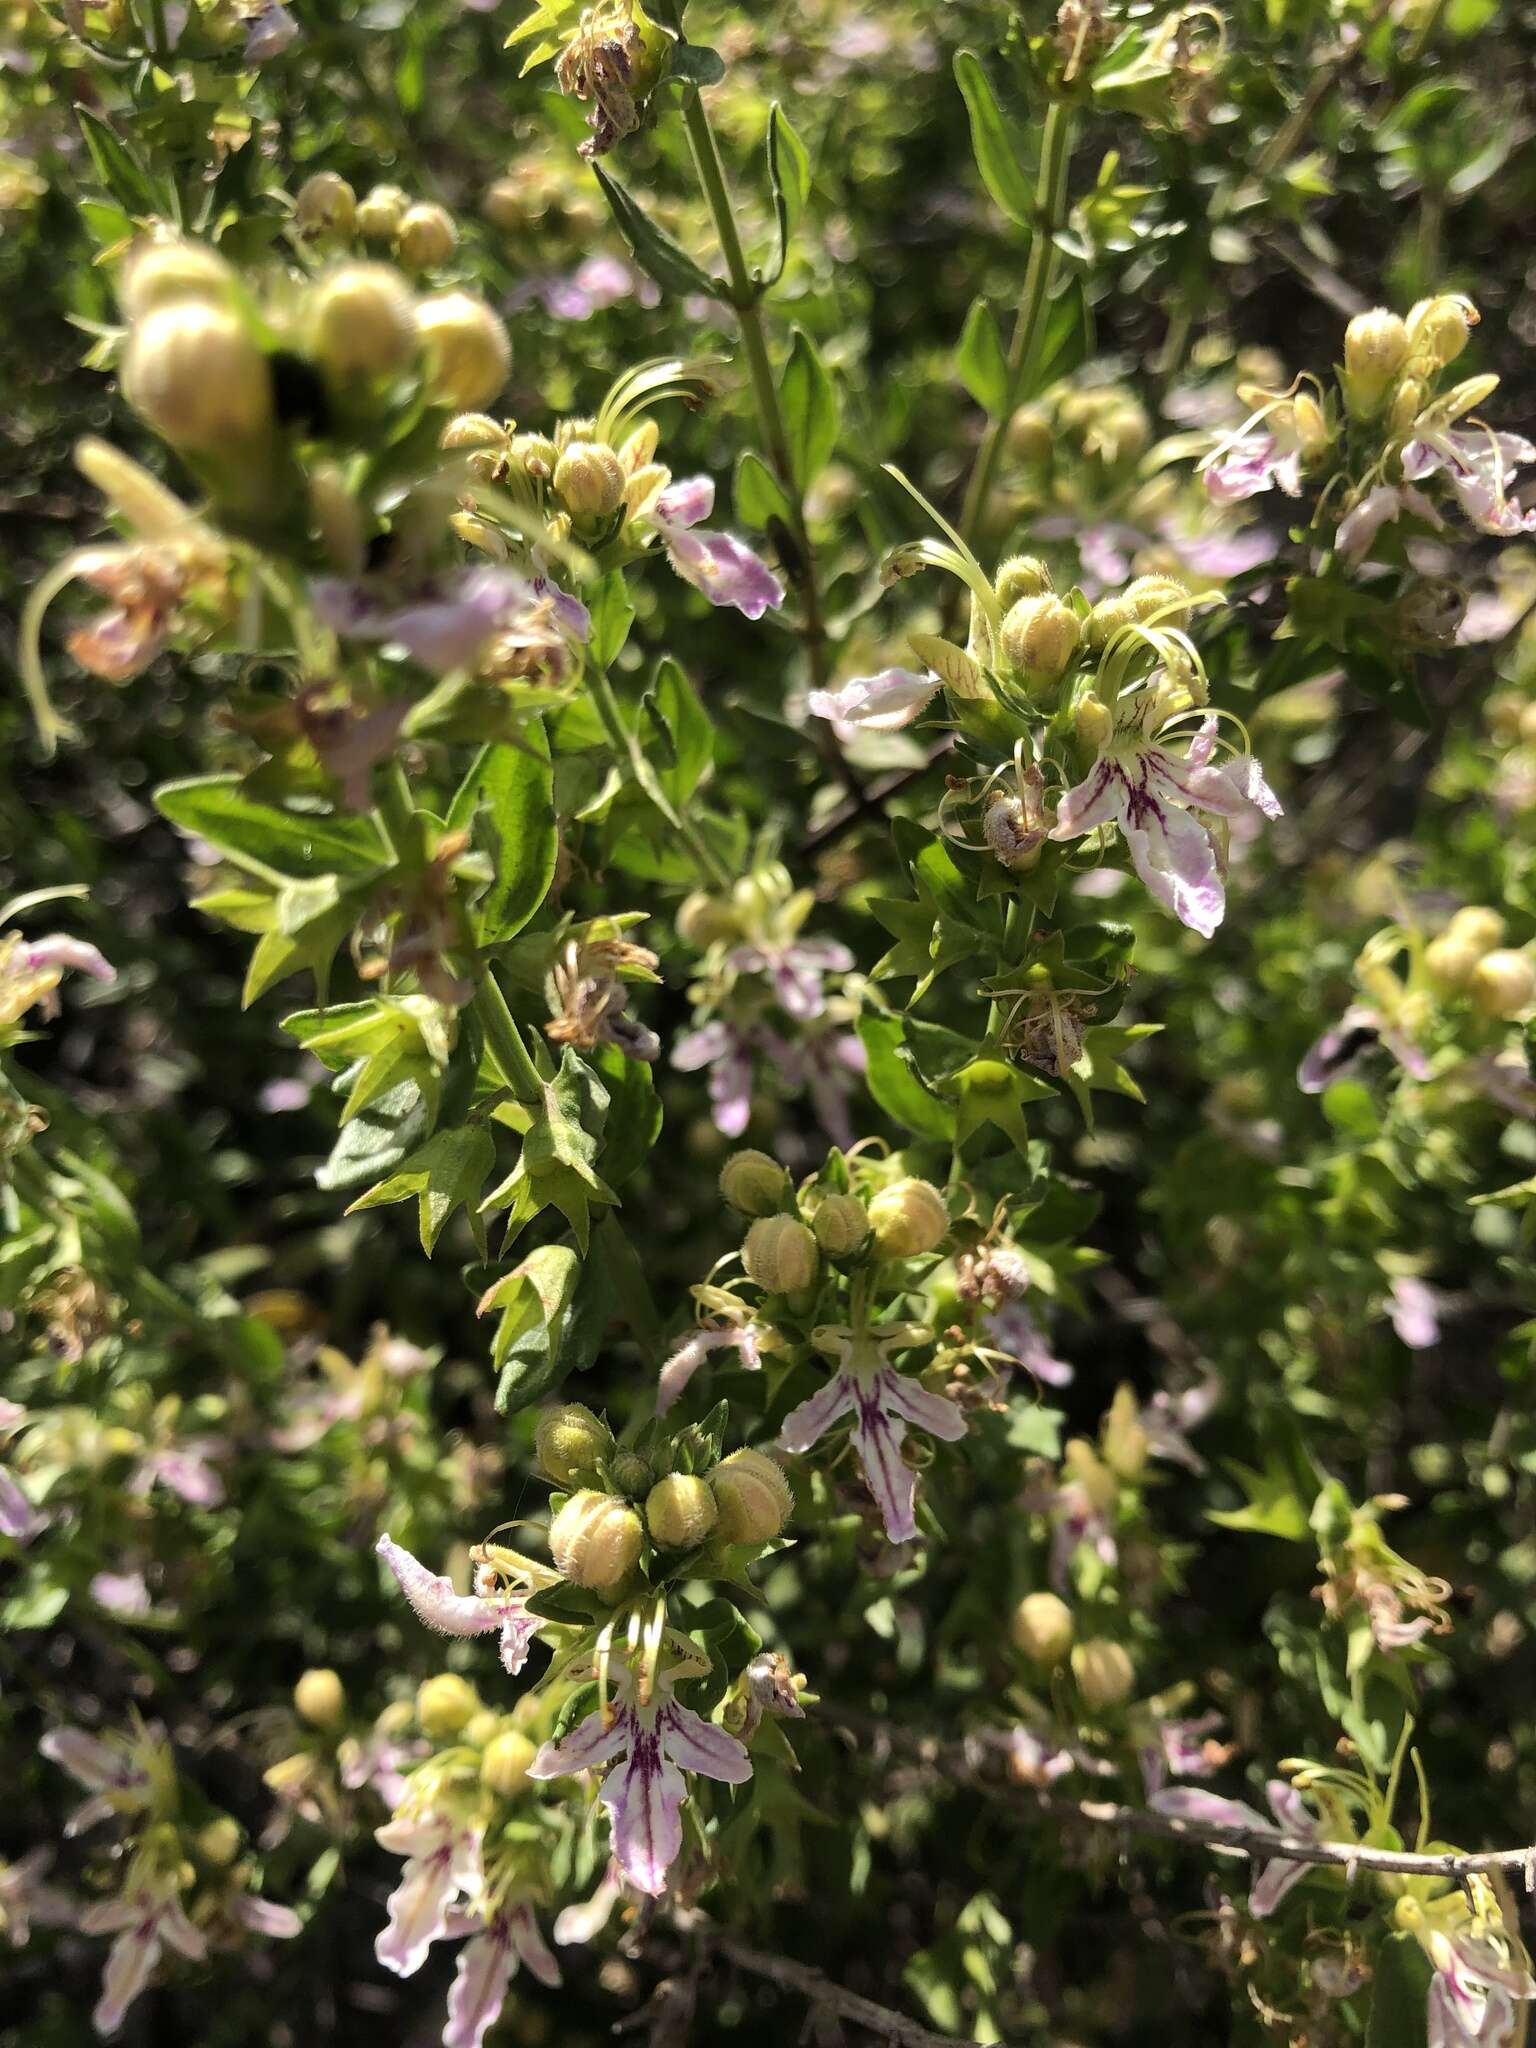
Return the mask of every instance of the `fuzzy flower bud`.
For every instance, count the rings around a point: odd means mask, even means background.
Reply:
[[[1052,592],[1052,580],[1046,565],[1037,558],[1020,555],[1008,558],[997,571],[995,586],[998,602],[1006,612],[1022,599]]]
[[[646,1524],[653,1541],[661,1547],[671,1549],[690,1549],[704,1541],[716,1524],[718,1510],[715,1496],[704,1478],[695,1475],[673,1474],[658,1481],[648,1494],[645,1505]]]
[[[1032,1662],[1048,1670],[1059,1668],[1065,1661],[1074,1642],[1075,1626],[1071,1610],[1059,1596],[1049,1590],[1028,1594],[1018,1602],[1011,1619],[1011,1633],[1014,1644]]]
[[[571,1584],[606,1595],[620,1585],[638,1560],[644,1541],[644,1529],[635,1510],[617,1497],[583,1489],[570,1497],[549,1526],[549,1544],[556,1567]]]
[[[746,1448],[730,1454],[708,1477],[718,1508],[718,1534],[728,1543],[762,1543],[776,1538],[787,1524],[794,1507],[793,1491],[781,1467],[764,1452]]]
[[[411,269],[440,268],[451,260],[458,243],[458,232],[451,215],[441,206],[432,202],[419,202],[408,207],[400,219],[396,233],[396,252],[400,260]]]
[[[1447,928],[1447,935],[1483,954],[1500,945],[1506,930],[1505,920],[1500,913],[1486,906],[1467,906],[1454,913]]]
[[[815,1282],[819,1260],[818,1246],[812,1232],[799,1219],[786,1215],[770,1215],[753,1223],[742,1247],[742,1262],[748,1277],[771,1294],[794,1294],[809,1288]]]
[[[1073,710],[1073,727],[1076,737],[1086,746],[1096,752],[1106,744],[1113,730],[1113,716],[1109,709],[1099,697],[1090,693],[1079,699]]]
[[[758,1150],[745,1149],[732,1154],[726,1161],[719,1175],[719,1191],[730,1206],[748,1217],[761,1218],[772,1217],[790,1196],[791,1183],[788,1172],[767,1154]]]
[[[943,1195],[931,1184],[918,1178],[905,1178],[880,1191],[869,1203],[869,1218],[880,1254],[888,1258],[906,1258],[934,1251],[948,1234],[949,1218]]]
[[[871,1229],[869,1213],[862,1202],[853,1195],[831,1194],[824,1198],[816,1210],[812,1220],[812,1229],[820,1247],[831,1258],[843,1258],[857,1252],[869,1238]]]
[[[650,1461],[635,1451],[624,1451],[611,1458],[608,1467],[609,1480],[615,1492],[629,1499],[636,1499],[650,1491],[654,1475]]]
[[[1371,418],[1379,409],[1408,355],[1410,346],[1407,325],[1398,315],[1381,307],[1356,315],[1346,327],[1344,342],[1344,391],[1350,411],[1360,418]]]
[[[1445,294],[1417,303],[1410,313],[1405,327],[1413,355],[1435,369],[1446,367],[1460,355],[1467,345],[1471,327],[1479,323],[1480,315],[1470,299],[1458,294]]]
[[[233,269],[210,247],[200,242],[176,240],[148,243],[129,259],[119,287],[119,297],[127,322],[136,324],[161,307],[185,301],[221,302],[235,279]]]
[[[399,374],[416,354],[417,336],[412,298],[404,281],[391,266],[372,262],[341,265],[320,280],[307,307],[309,348],[329,382],[339,387]]]
[[[306,1670],[296,1683],[293,1692],[294,1708],[301,1718],[317,1728],[332,1728],[341,1721],[347,1711],[347,1699],[342,1680],[333,1669],[321,1667]]]
[[[195,1847],[198,1854],[206,1862],[220,1869],[229,1868],[240,1851],[241,1835],[238,1823],[229,1815],[222,1815],[202,1826],[195,1839]]]
[[[1307,462],[1313,462],[1325,452],[1329,445],[1330,435],[1325,414],[1315,398],[1309,392],[1299,392],[1292,403],[1292,416],[1302,456]]]
[[[1090,1711],[1100,1711],[1120,1705],[1130,1697],[1135,1685],[1135,1670],[1129,1655],[1122,1645],[1109,1640],[1096,1638],[1074,1645],[1070,1655],[1072,1673],[1083,1701]]]
[[[616,452],[602,443],[577,441],[571,444],[560,457],[554,472],[555,490],[574,518],[597,521],[611,517],[624,500],[626,481],[624,470]]]
[[[1103,1423],[1101,1434],[1101,1450],[1104,1461],[1120,1479],[1135,1481],[1144,1470],[1149,1452],[1148,1438],[1139,1418],[1139,1405],[1131,1386],[1122,1384],[1117,1390]]]
[[[481,1759],[480,1774],[482,1783],[492,1792],[502,1798],[513,1798],[527,1785],[529,1767],[537,1752],[532,1740],[516,1728],[504,1727],[484,1748]]]
[[[357,205],[355,226],[357,233],[370,242],[389,243],[394,241],[409,204],[407,196],[398,186],[382,184],[372,188]]]
[[[424,1681],[418,1689],[416,1700],[416,1718],[424,1734],[435,1742],[447,1741],[462,1732],[481,1709],[481,1703],[473,1686],[458,1674],[445,1672]]]
[[[267,358],[235,313],[216,304],[185,301],[161,306],[132,329],[120,374],[123,394],[132,409],[174,448],[198,454],[237,454],[242,447],[270,436],[273,412],[272,378]]]
[[[1048,594],[1020,597],[1009,610],[1002,624],[1002,648],[1011,666],[1028,679],[1052,683],[1067,671],[1077,653],[1082,632],[1076,614],[1062,601]]]
[[[702,948],[717,940],[736,934],[737,926],[728,906],[706,891],[698,890],[690,893],[679,907],[675,921],[678,936],[691,945]]]
[[[1053,450],[1053,437],[1049,422],[1036,408],[1024,407],[1013,413],[1006,430],[1006,445],[1009,455],[1026,464],[1041,464],[1048,460]]]
[[[613,1448],[613,1436],[605,1423],[588,1407],[573,1402],[548,1411],[539,1419],[535,1432],[535,1450],[541,1470],[558,1486],[569,1487],[581,1476],[592,1473],[599,1459],[606,1458]]]
[[[1536,999],[1536,965],[1526,953],[1511,949],[1497,949],[1486,954],[1477,963],[1470,977],[1469,991],[1476,1006],[1490,1016],[1507,1019],[1522,1014]]]
[[[504,324],[488,307],[465,292],[447,292],[427,298],[416,309],[416,324],[429,364],[428,388],[434,401],[463,411],[487,407],[503,388],[511,366],[511,344]]]
[[[355,191],[346,180],[334,172],[321,171],[308,178],[300,188],[295,198],[295,218],[299,227],[307,234],[314,235],[329,233],[349,237],[354,230],[357,218],[357,201]]]

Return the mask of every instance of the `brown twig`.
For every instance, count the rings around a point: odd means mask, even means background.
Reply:
[[[956,2048],[955,2036],[938,2034],[907,2017],[847,1989],[825,1976],[821,1971],[750,1945],[695,1911],[674,1914],[673,1919],[680,1929],[695,1936],[740,1968],[792,1992],[904,2048]]]

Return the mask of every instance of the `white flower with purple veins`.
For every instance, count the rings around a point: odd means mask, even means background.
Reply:
[[[715,1127],[728,1137],[740,1137],[750,1120],[753,1079],[753,1037],[718,1018],[675,1041],[670,1063],[683,1073],[708,1068],[708,1088]]]
[[[53,934],[36,941],[22,943],[13,957],[13,963],[31,972],[74,971],[101,982],[110,983],[116,979],[116,971],[93,944],[62,934]]]
[[[1043,1384],[1066,1387],[1075,1378],[1075,1371],[1072,1365],[1055,1357],[1046,1338],[1030,1310],[1017,1301],[1006,1303],[982,1319],[981,1332],[986,1343],[1003,1354]]]
[[[838,740],[846,745],[864,731],[885,732],[909,727],[924,711],[940,687],[938,676],[893,666],[873,676],[853,678],[829,689],[811,690],[806,702],[811,715],[830,721]]]
[[[1337,551],[1349,562],[1358,562],[1368,553],[1382,527],[1405,513],[1418,517],[1437,530],[1444,527],[1434,507],[1423,493],[1406,484],[1399,486],[1378,485],[1364,495],[1341,519],[1335,537]]]
[[[1425,1943],[1435,1967],[1426,2004],[1427,2048],[1509,2048],[1516,2035],[1515,2001],[1536,1998],[1536,1981],[1527,1968],[1508,1951],[1507,1945],[1477,1931],[1477,1924],[1470,1922],[1453,1934],[1434,1929]]]
[[[1536,446],[1523,437],[1472,424],[1460,428],[1420,426],[1417,438],[1403,448],[1402,473],[1410,484],[1442,471],[1464,512],[1479,531],[1504,538],[1536,531],[1536,508],[1529,511],[1510,501],[1507,490],[1518,468],[1536,461]]]
[[[148,1803],[151,1791],[152,1732],[147,1731],[144,1740],[136,1742],[121,1736],[100,1739],[77,1727],[66,1726],[46,1731],[37,1744],[40,1755],[64,1769],[93,1795],[69,1816],[63,1832],[70,1838],[116,1813],[138,1811]]]
[[[152,1883],[144,1883],[118,1897],[85,1906],[76,1923],[85,1934],[115,1934],[103,1974],[101,1994],[92,2016],[96,2032],[108,2037],[120,2027],[128,2009],[148,1983],[167,1944],[189,1960],[201,1962],[207,1951],[204,1937],[185,1915],[173,1875]]]
[[[502,2012],[509,1983],[522,1964],[547,1987],[554,1988],[562,1982],[558,1962],[544,1941],[530,1905],[512,1899],[494,1910],[485,1919],[451,1915],[447,1933],[471,1933],[472,1937],[460,1952],[449,2000],[442,2048],[479,2048]]]
[[[681,1673],[677,1668],[659,1673],[647,1699],[638,1673],[626,1659],[620,1667],[616,1697],[587,1717],[563,1740],[544,1744],[529,1769],[532,1779],[546,1780],[612,1763],[598,1795],[610,1816],[614,1860],[625,1878],[646,1894],[659,1897],[666,1888],[667,1873],[682,1846],[682,1808],[687,1795],[686,1772],[734,1785],[745,1782],[753,1773],[749,1753],[737,1739],[676,1701],[672,1690]]]
[[[944,1441],[956,1441],[966,1430],[965,1416],[953,1401],[927,1391],[913,1378],[898,1372],[887,1354],[928,1341],[931,1333],[922,1326],[902,1323],[859,1332],[843,1327],[821,1326],[812,1333],[816,1348],[837,1363],[829,1384],[786,1416],[778,1440],[780,1450],[803,1454],[845,1415],[854,1418],[850,1439],[882,1517],[886,1535],[891,1542],[911,1541],[917,1534],[915,1511],[916,1472],[900,1456],[908,1423]]]
[[[13,1948],[27,1945],[33,1924],[60,1926],[73,1924],[76,1915],[69,1896],[42,1880],[53,1859],[53,1851],[44,1845],[11,1862],[0,1861],[0,1928]]]
[[[179,1442],[153,1448],[138,1462],[127,1482],[127,1491],[139,1497],[149,1494],[156,1484],[163,1485],[189,1505],[207,1508],[219,1507],[225,1499],[225,1485],[212,1461],[227,1454],[229,1448],[223,1439],[208,1436],[183,1439]]]
[[[1181,755],[1166,743],[1170,728],[1165,723],[1155,734],[1144,730],[1163,698],[1156,676],[1117,710],[1115,727],[1086,778],[1062,797],[1051,839],[1072,840],[1100,827],[1116,827],[1126,840],[1134,868],[1154,897],[1201,937],[1211,937],[1224,918],[1225,896],[1215,840],[1197,811],[1229,820],[1259,813],[1272,820],[1283,814],[1254,757],[1238,753],[1218,766],[1211,760],[1217,743],[1216,719],[1207,716]]]
[[[524,1598],[504,1587],[492,1565],[477,1566],[475,1592],[460,1595],[446,1576],[433,1574],[413,1556],[384,1533],[375,1547],[395,1578],[416,1616],[427,1626],[447,1635],[464,1637],[497,1631],[502,1665],[509,1675],[518,1675],[526,1664],[529,1647],[541,1623],[529,1612]]]
[[[407,1859],[399,1881],[387,1902],[388,1923],[375,1940],[375,1956],[384,1967],[403,1978],[420,1969],[433,1942],[450,1934],[450,1908],[461,1893],[472,1898],[482,1883],[481,1830],[452,1812],[426,1811],[419,1814],[397,1815],[375,1832],[375,1839],[386,1849]]]
[[[1171,1818],[1210,1823],[1254,1831],[1299,1843],[1326,1841],[1321,1822],[1313,1815],[1294,1786],[1274,1778],[1266,1783],[1266,1794],[1275,1820],[1270,1821],[1248,1804],[1193,1787],[1172,1787],[1156,1792],[1148,1802],[1152,1809]],[[1250,1890],[1250,1910],[1257,1919],[1271,1915],[1298,1881],[1305,1875],[1310,1866],[1278,1856],[1268,1861]]]
[[[1204,470],[1208,495],[1218,504],[1232,504],[1277,488],[1292,498],[1301,495],[1300,448],[1291,438],[1259,428],[1230,437],[1213,455]]]
[[[591,624],[585,607],[543,577],[531,579],[500,566],[478,566],[433,579],[403,602],[397,589],[341,578],[318,578],[311,583],[311,596],[318,618],[336,634],[396,648],[436,675],[472,667],[492,638],[522,629],[532,619],[547,612],[567,639],[584,642]]]
[[[715,605],[734,607],[751,621],[783,603],[784,586],[753,551],[730,535],[694,529],[713,512],[715,489],[712,479],[701,476],[677,482],[662,491],[644,517],[659,536],[675,571]]]
[[[750,1323],[742,1327],[700,1328],[679,1341],[661,1368],[656,1395],[656,1413],[661,1416],[674,1406],[710,1353],[721,1348],[735,1349],[741,1367],[755,1371],[762,1369],[757,1329]]]

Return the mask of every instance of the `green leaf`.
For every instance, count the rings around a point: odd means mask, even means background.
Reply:
[[[166,196],[137,155],[98,114],[78,104],[75,110],[89,155],[99,178],[120,206],[132,216],[165,216],[174,212]]]
[[[969,393],[990,416],[999,417],[1009,409],[1009,372],[994,318],[985,300],[977,297],[970,307],[956,351],[956,372]]]
[[[664,763],[658,777],[673,806],[681,806],[693,795],[713,761],[713,732],[706,712],[681,667],[668,655],[659,663],[651,689],[646,692],[641,705],[642,723],[655,738]]]
[[[752,451],[744,451],[738,459],[734,495],[735,508],[741,519],[761,531],[767,530],[776,523],[787,527],[792,524],[791,507],[781,485],[762,459]]]
[[[430,1120],[426,1095],[415,1082],[404,1082],[391,1090],[341,1129],[329,1158],[315,1171],[316,1186],[328,1192],[342,1191],[390,1171],[426,1136]]]
[[[1426,2003],[1432,1968],[1416,1935],[1405,1931],[1389,1934],[1377,1952],[1372,1981],[1372,1996],[1364,2048],[1423,2048],[1426,2038]]]
[[[418,1228],[423,1251],[429,1256],[455,1208],[477,1206],[481,1190],[494,1164],[494,1139],[482,1125],[439,1131],[386,1178],[349,1205],[348,1214],[413,1198],[418,1201]]]
[[[911,1066],[899,1056],[904,1041],[901,1019],[867,1009],[859,1018],[858,1033],[867,1053],[867,1084],[876,1102],[897,1124],[919,1136],[949,1141],[954,1132],[954,1112],[920,1080]]]
[[[810,193],[810,164],[807,149],[777,101],[770,106],[766,143],[769,178],[777,227],[777,250],[774,267],[765,282],[775,284],[784,272],[793,236]]]
[[[724,283],[705,272],[683,248],[650,219],[623,187],[607,174],[599,164],[592,166],[615,220],[636,261],[663,291],[681,297],[697,293],[726,302],[728,295]]]
[[[1226,1528],[1270,1535],[1285,1541],[1308,1541],[1310,1534],[1309,1509],[1297,1490],[1295,1477],[1283,1456],[1272,1452],[1262,1472],[1228,1459],[1225,1466],[1248,1496],[1249,1504],[1241,1510],[1223,1511],[1207,1510],[1207,1520]]]
[[[481,828],[488,837],[495,878],[474,909],[477,934],[482,946],[503,943],[521,931],[544,902],[559,854],[549,747],[541,720],[526,726],[522,745],[500,744],[486,749],[480,760],[477,787],[481,806]]]
[[[391,856],[374,823],[366,817],[325,817],[282,810],[243,796],[237,775],[186,779],[163,786],[155,795],[156,807],[177,827],[204,839],[237,864],[278,879],[318,880],[333,871],[343,876],[365,876],[391,865]]]
[[[512,1414],[556,1391],[571,1372],[588,1369],[595,1359],[612,1312],[612,1295],[600,1260],[583,1261],[569,1246],[542,1246],[481,1298],[479,1314],[499,1307],[503,1317],[493,1344],[493,1360],[500,1373],[494,1404],[498,1413]]]
[[[727,76],[725,63],[716,50],[704,45],[680,42],[672,49],[668,81],[675,79],[695,87],[710,87],[718,84]]]
[[[482,1214],[506,1209],[509,1240],[545,1207],[555,1207],[565,1216],[583,1253],[588,1249],[592,1207],[611,1205],[616,1198],[595,1167],[609,1106],[609,1095],[595,1071],[567,1046],[555,1081],[542,1084],[534,1117],[525,1136],[522,1153],[512,1173],[481,1204]]]
[[[781,379],[781,396],[793,475],[802,492],[817,479],[836,446],[839,429],[839,407],[832,381],[816,349],[802,329],[795,328],[788,362]]]
[[[601,669],[610,667],[626,644],[634,621],[634,609],[622,571],[614,570],[603,577],[590,601],[591,626],[589,644],[592,658]]]
[[[1030,179],[1009,134],[1008,127],[981,62],[972,51],[962,50],[954,56],[954,73],[969,114],[973,150],[980,173],[995,203],[1015,224],[1028,229],[1033,223],[1035,202]]]

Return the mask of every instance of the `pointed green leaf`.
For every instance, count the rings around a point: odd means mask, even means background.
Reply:
[[[1009,372],[993,314],[984,299],[976,298],[970,307],[956,351],[956,372],[969,393],[990,416],[999,417],[1009,409]]]
[[[793,473],[802,493],[820,476],[836,445],[839,431],[839,406],[833,383],[816,349],[802,329],[795,328],[790,353],[781,381],[781,398]]]
[[[592,167],[618,226],[636,261],[665,293],[684,297],[695,294],[723,300],[728,297],[724,283],[705,272],[672,237],[654,223],[638,204],[599,164]]]
[[[777,228],[777,247],[774,265],[765,282],[775,284],[784,272],[792,240],[810,191],[810,164],[807,150],[778,102],[770,105],[766,144],[769,179]]]
[[[342,876],[364,876],[389,866],[392,858],[375,825],[366,817],[321,816],[279,809],[244,796],[237,775],[185,779],[170,783],[156,793],[155,801],[162,814],[180,829],[204,839],[238,865],[280,879],[316,880],[331,870]]]
[[[1031,184],[983,66],[974,53],[962,49],[954,58],[954,73],[968,111],[974,155],[981,175],[997,206],[1019,227],[1030,228],[1034,217],[1034,197]]]

